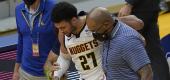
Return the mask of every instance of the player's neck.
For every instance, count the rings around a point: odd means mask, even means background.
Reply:
[[[84,29],[85,22],[86,24],[86,19],[84,18],[79,18],[79,19],[76,25],[77,25],[76,28],[76,32],[73,33],[75,34],[79,34],[81,31],[83,27]]]

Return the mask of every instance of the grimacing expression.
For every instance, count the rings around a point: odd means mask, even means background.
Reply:
[[[68,21],[63,20],[63,21],[58,22],[60,23],[54,23],[56,28],[57,28],[63,33],[65,34],[63,35],[70,36],[73,30],[73,27],[71,22],[69,21]]]

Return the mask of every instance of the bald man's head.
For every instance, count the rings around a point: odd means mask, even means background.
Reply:
[[[112,17],[110,12],[105,8],[101,7],[97,7],[97,8],[92,9],[87,16],[87,22],[86,22],[88,27],[90,31],[104,35],[108,33],[113,26],[112,26],[114,22],[113,18]]]
[[[100,7],[95,7],[97,8],[93,8],[90,12],[89,11],[88,18],[92,19],[96,22],[98,23],[102,23],[109,19],[110,17],[111,19],[111,15],[106,8]]]
[[[87,24],[90,30],[94,31],[95,29],[95,31],[101,27],[101,31],[100,29],[99,32],[107,31],[105,30],[109,28],[107,27],[110,26],[112,24],[113,20],[111,14],[106,8],[100,7],[95,7],[97,8],[93,8],[89,13],[87,16]]]

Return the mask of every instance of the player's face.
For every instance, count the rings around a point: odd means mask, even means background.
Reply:
[[[72,32],[72,30],[73,29],[72,26],[73,28],[72,23],[71,22],[63,20],[64,21],[62,21],[58,23],[54,23],[56,28],[57,28],[63,33],[65,34],[63,35],[70,36]]]

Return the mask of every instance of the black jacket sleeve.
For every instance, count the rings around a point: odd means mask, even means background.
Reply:
[[[127,3],[132,5],[133,6],[140,2],[141,1],[143,0],[125,0]]]
[[[60,44],[58,40],[56,40],[53,46],[52,51],[57,55],[59,55],[60,51]]]

